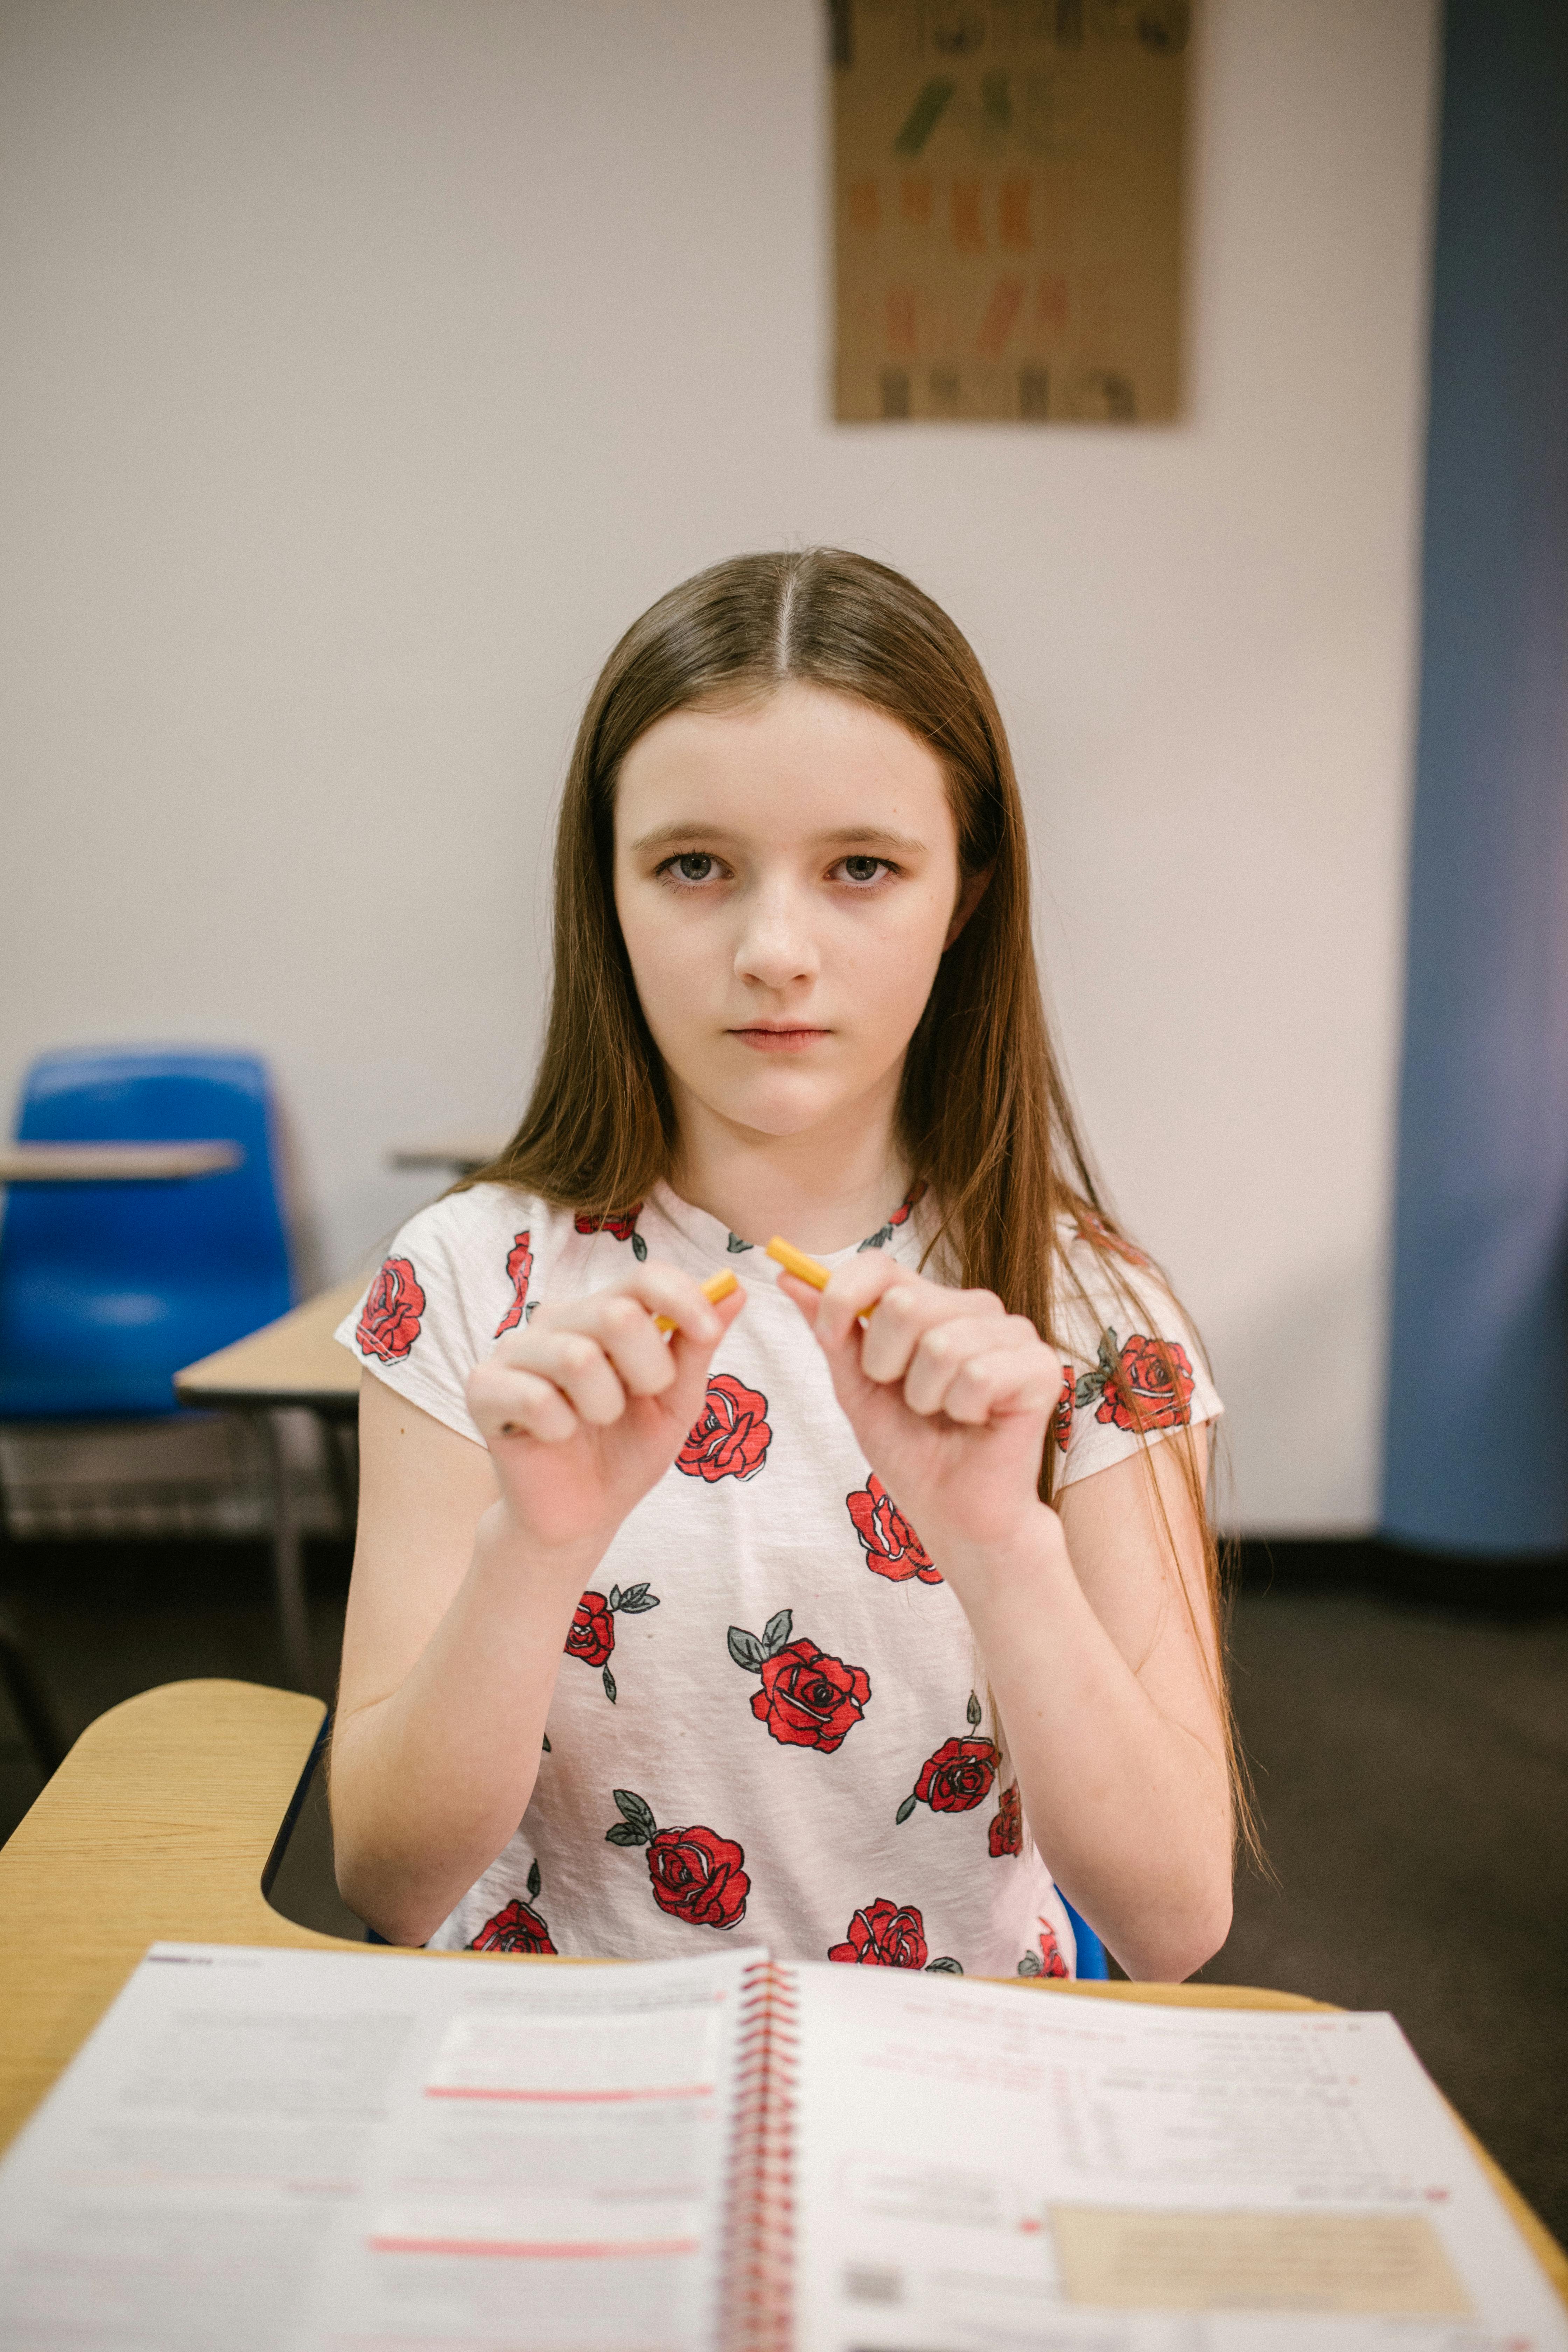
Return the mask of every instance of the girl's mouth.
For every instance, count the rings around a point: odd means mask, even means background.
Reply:
[[[801,1026],[759,1026],[731,1029],[728,1034],[753,1050],[763,1053],[785,1053],[799,1052],[826,1038],[830,1034],[826,1029]]]

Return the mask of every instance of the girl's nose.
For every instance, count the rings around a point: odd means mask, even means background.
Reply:
[[[738,977],[775,990],[817,975],[819,960],[811,928],[793,892],[778,890],[760,891],[745,902],[745,916],[733,966]]]

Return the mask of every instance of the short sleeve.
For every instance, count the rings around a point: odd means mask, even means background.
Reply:
[[[365,1293],[333,1335],[375,1377],[457,1433],[479,1444],[484,1442],[466,1406],[466,1382],[475,1365],[489,1353],[500,1330],[524,1313],[532,1259],[527,1202],[488,1186],[438,1201],[418,1213],[401,1229]]]
[[[1143,1442],[1157,1443],[1182,1428],[1208,1422],[1224,1412],[1200,1339],[1156,1268],[1131,1249],[1114,1249],[1109,1266],[1070,1223],[1063,1229],[1057,1266],[1057,1345],[1064,1361],[1063,1390],[1050,1433],[1058,1452],[1057,1490],[1135,1454]]]

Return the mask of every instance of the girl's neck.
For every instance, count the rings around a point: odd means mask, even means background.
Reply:
[[[682,1200],[715,1217],[742,1239],[761,1245],[778,1234],[811,1254],[828,1254],[853,1246],[884,1223],[908,1190],[908,1171],[893,1139],[890,1117],[858,1114],[795,1136],[780,1137],[735,1127],[689,1097],[677,1100],[681,1135],[670,1184]]]

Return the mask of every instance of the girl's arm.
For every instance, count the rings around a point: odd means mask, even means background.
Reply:
[[[1058,1515],[1044,1507],[1032,1541],[992,1558],[961,1592],[984,1660],[1022,1788],[1024,1813],[1057,1881],[1133,1978],[1178,1982],[1211,1958],[1231,1925],[1233,1829],[1217,1669],[1217,1639],[1205,1579],[1202,1537],[1180,1467],[1177,1438],[1068,1487]],[[1192,1433],[1201,1472],[1206,1455],[1202,1428]],[[1153,1479],[1172,1533],[1166,1536],[1150,1487]]]
[[[366,1375],[361,1399],[361,1507],[329,1781],[339,1885],[350,1906],[395,1943],[423,1943],[509,1842],[532,1794],[554,1682],[576,1604],[624,1517],[668,1468],[699,1412],[713,1349],[743,1304],[743,1291],[715,1308],[686,1276],[648,1264],[620,1287],[539,1315],[505,1339],[468,1380],[468,1408],[488,1444],[477,1446]],[[654,1325],[656,1312],[677,1325],[668,1344]]]
[[[1231,1913],[1232,1823],[1215,1627],[1204,1573],[1202,1536],[1181,1471],[1177,1437],[1067,1489],[1059,1514],[1039,1502],[1036,1485],[1047,1422],[1061,1392],[1061,1362],[1023,1318],[1009,1317],[991,1295],[942,1289],[887,1259],[862,1259],[837,1273],[821,1297],[794,1280],[786,1286],[817,1331],[842,1404],[877,1472],[965,1607],[997,1705],[1031,1832],[1061,1887],[1133,1977],[1175,1981],[1203,1964],[1226,1938]]]

